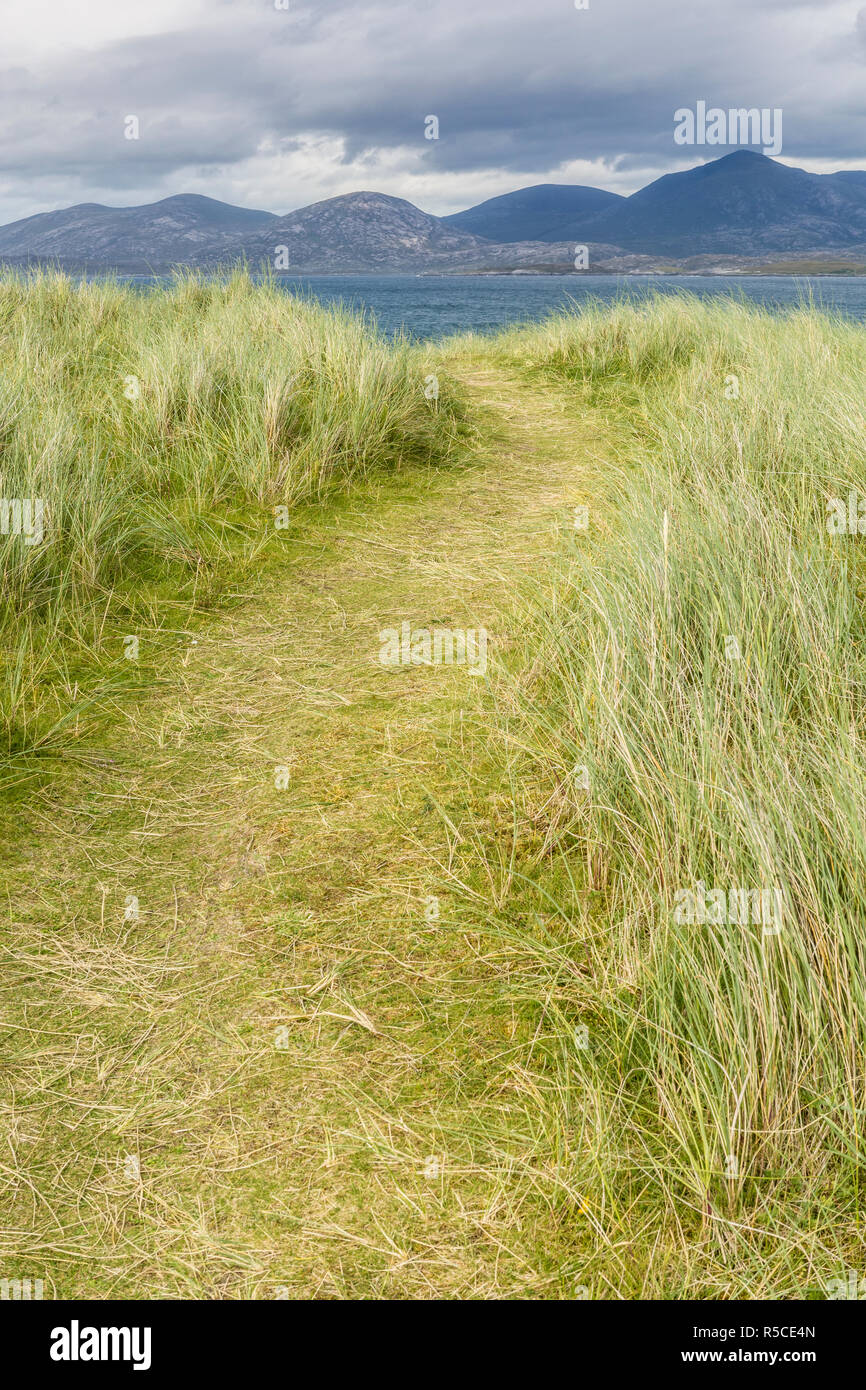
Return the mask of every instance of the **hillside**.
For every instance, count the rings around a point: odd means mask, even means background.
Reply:
[[[741,150],[682,173],[666,175],[594,217],[586,226],[586,237],[613,242],[627,250],[681,257],[708,252],[750,256],[842,248],[866,243],[866,182],[840,174],[816,175],[786,166],[756,152]]]
[[[114,208],[96,204],[82,204],[53,212],[39,214],[0,227],[0,260],[12,262],[29,261],[53,261],[68,267],[112,268],[129,273],[147,273],[153,268],[165,268],[175,263],[189,262],[207,250],[217,251],[235,244],[247,234],[277,220],[273,213],[238,207],[199,195],[181,194],[148,205]]]
[[[443,220],[425,213],[406,200],[374,192],[362,191],[317,202],[255,229],[240,239],[243,254],[253,266],[265,262],[274,266],[280,246],[287,247],[289,268],[321,271],[344,270],[374,271],[423,269],[433,263],[451,263],[487,255],[487,245],[478,238],[447,226]],[[219,251],[205,251],[196,258],[199,265],[211,265],[220,261]]]
[[[454,226],[450,221],[424,212],[407,200],[373,192],[358,192],[324,200],[286,215],[239,239],[236,248],[251,266],[266,265],[311,273],[348,272],[416,272],[439,270],[505,268],[551,264],[570,269],[574,253],[570,244],[523,241],[516,244],[499,244]],[[214,268],[224,257],[221,249],[204,251],[194,262],[204,268]],[[286,248],[280,266],[277,253],[280,246]]]
[[[401,198],[369,190],[324,199],[282,215],[236,207],[197,195],[180,195],[141,207],[111,208],[92,203],[36,215],[0,228],[0,260],[10,263],[53,262],[64,268],[146,273],[187,265],[207,270],[239,261],[290,273],[407,273],[477,271],[572,271],[576,244],[590,247],[589,268],[596,271],[754,269],[769,257],[862,257],[866,248],[866,170],[816,176],[743,149],[681,173],[665,175],[627,198],[584,186],[540,185],[495,198],[459,213],[438,217]]]
[[[464,211],[446,216],[442,220],[451,226],[491,240],[507,243],[525,241],[557,242],[583,238],[587,217],[593,217],[626,201],[619,195],[590,187],[552,184],[546,184],[526,188],[490,199]]]

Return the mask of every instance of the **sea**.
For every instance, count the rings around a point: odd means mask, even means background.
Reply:
[[[866,321],[866,277],[615,275],[347,275],[279,277],[284,291],[330,304],[337,302],[373,318],[384,336],[403,335],[416,340],[438,339],[460,333],[490,334],[509,325],[536,323],[557,311],[593,302],[605,304],[620,300],[638,301],[652,294],[696,295],[701,298],[725,296],[757,303],[776,313],[804,304],[860,321]],[[128,276],[141,290],[160,282],[158,277]]]

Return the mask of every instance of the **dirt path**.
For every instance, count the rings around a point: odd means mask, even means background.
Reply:
[[[458,895],[453,875],[470,850],[471,824],[484,826],[509,799],[489,747],[491,697],[485,681],[456,666],[382,668],[378,632],[386,628],[487,628],[492,652],[505,650],[516,576],[542,570],[582,491],[583,461],[604,446],[596,425],[577,420],[564,393],[528,386],[467,360],[457,366],[470,394],[481,443],[450,469],[379,478],[320,510],[288,545],[278,587],[216,617],[194,644],[182,637],[166,656],[159,686],[123,704],[105,768],[71,771],[50,794],[18,807],[38,841],[34,860],[19,852],[6,883],[4,1047],[10,1066],[3,1106],[1,1261],[4,1274],[43,1278],[58,1297],[283,1297],[559,1296],[568,1277],[538,1169],[535,1084],[514,1059],[515,1007],[473,930],[473,912],[484,913],[484,884]]]

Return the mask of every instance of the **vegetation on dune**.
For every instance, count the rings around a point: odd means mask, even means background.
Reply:
[[[425,348],[386,344],[362,323],[235,277],[218,284],[187,278],[151,295],[43,276],[0,282],[3,497],[45,497],[44,543],[2,536],[5,754],[64,747],[82,673],[114,729],[105,765],[61,771],[43,799],[16,794],[13,812],[49,832],[38,875],[17,826],[8,836],[6,984],[14,1023],[7,1036],[14,1105],[4,1250],[28,1273],[42,1250],[58,1289],[93,1296],[273,1297],[273,1288],[338,1297],[824,1298],[831,1280],[864,1267],[860,1198],[866,1058],[866,754],[864,745],[866,481],[866,334],[806,307],[778,319],[739,303],[668,297],[557,316],[542,325]],[[258,596],[196,648],[138,672],[136,699],[112,703],[105,634],[139,630],[203,608],[275,534],[273,507],[308,501]],[[382,670],[375,636],[385,616],[491,627],[488,684],[453,668]],[[468,407],[474,431],[461,468],[428,469],[451,450]],[[286,763],[290,784],[277,792],[273,766]],[[45,1006],[54,1032],[32,1026]]]
[[[579,1017],[589,1024],[591,1046],[575,1052],[558,1018],[561,1065],[569,1076],[575,1068],[605,1114],[587,1181],[601,1209],[640,1191],[689,1238],[692,1262],[702,1240],[722,1258],[717,1282],[703,1270],[687,1287],[752,1296],[800,1296],[847,1260],[862,1265],[860,1194],[866,1085],[866,622],[866,535],[831,533],[827,522],[864,480],[866,340],[861,328],[804,310],[777,319],[739,304],[665,298],[557,318],[500,339],[500,350],[543,378],[568,382],[611,416],[617,451],[588,487],[589,529],[572,532],[559,581],[535,608],[508,713],[538,785],[532,820],[546,829],[540,862],[559,867],[555,912],[579,924],[592,975]],[[549,943],[549,974],[561,979],[575,948],[571,940]],[[731,898],[731,891],[770,892],[769,900]]]
[[[103,668],[110,619],[141,607],[144,591],[165,586],[206,598],[222,558],[239,548],[255,552],[274,534],[274,507],[316,498],[373,468],[440,458],[452,442],[456,418],[455,401],[443,379],[437,401],[426,400],[424,357],[406,343],[387,344],[358,317],[294,298],[238,272],[221,281],[180,274],[170,288],[143,294],[114,281],[75,282],[60,274],[0,279],[0,498],[44,507],[42,542],[30,545],[15,529],[11,510],[0,543],[0,639],[5,657],[0,702],[0,755],[52,746],[71,701],[55,696],[59,688],[73,692],[84,667]]]

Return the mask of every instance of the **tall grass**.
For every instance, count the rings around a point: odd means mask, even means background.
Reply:
[[[165,583],[176,596],[185,577],[198,581],[228,554],[239,527],[255,546],[274,536],[274,507],[316,498],[373,468],[436,459],[447,451],[456,419],[454,398],[443,381],[438,403],[425,400],[423,357],[406,343],[387,344],[361,319],[298,300],[237,272],[221,282],[181,275],[170,287],[143,294],[116,282],[76,283],[60,274],[0,278],[0,497],[44,503],[44,539],[30,546],[21,535],[0,535],[0,644],[4,654],[0,701],[0,756],[43,746],[50,732],[43,705],[62,719],[62,705],[45,695],[44,684],[75,686],[75,663],[83,652],[96,661],[103,616],[131,601],[143,584]]]
[[[500,339],[501,350],[609,410],[620,444],[590,505],[590,530],[573,534],[556,594],[538,606],[528,638],[527,677],[516,693],[522,744],[530,749],[546,826],[545,852],[582,876],[577,893],[559,898],[562,915],[587,914],[586,930],[603,1021],[593,1020],[593,1047],[576,1055],[590,1090],[602,1093],[606,1152],[598,1161],[606,1200],[622,1202],[622,1174],[638,1171],[678,1230],[702,1228],[735,1273],[713,1289],[795,1296],[858,1255],[866,1098],[866,537],[829,534],[828,499],[866,493],[866,332],[804,308],[778,319],[738,304],[663,298],[569,315]],[[700,883],[708,889],[781,889],[781,922],[716,908],[719,921],[690,920],[677,906]],[[574,767],[587,767],[589,792],[575,786]],[[758,1266],[746,1261],[742,1246],[763,1250]]]

